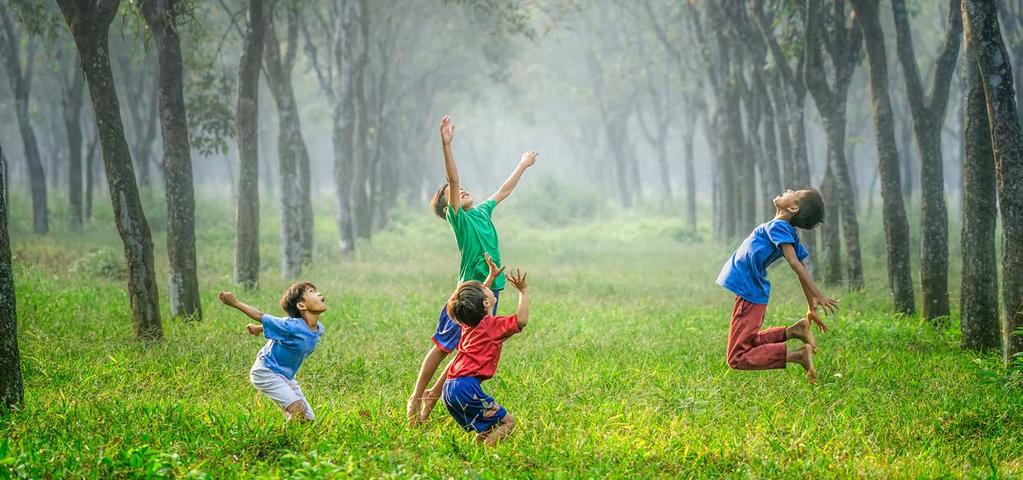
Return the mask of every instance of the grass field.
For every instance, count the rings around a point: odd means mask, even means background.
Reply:
[[[59,211],[52,220],[58,231],[46,237],[31,236],[25,198],[16,197],[12,209],[20,343],[26,390],[24,409],[0,416],[0,478],[89,478],[552,477],[556,478],[661,477],[821,478],[826,477],[1023,477],[1023,389],[1006,381],[998,355],[961,352],[955,316],[946,329],[890,314],[883,265],[883,238],[876,224],[863,229],[868,288],[855,294],[827,285],[825,291],[841,299],[842,312],[828,320],[832,331],[819,336],[818,384],[808,385],[800,368],[768,372],[729,371],[723,357],[733,298],[713,282],[732,245],[714,244],[707,234],[690,236],[679,221],[661,213],[619,212],[558,226],[530,221],[513,201],[495,213],[505,264],[530,271],[532,305],[530,326],[506,344],[497,376],[483,386],[519,419],[515,433],[495,449],[479,447],[439,407],[426,427],[408,427],[404,420],[405,402],[443,301],[454,286],[458,256],[450,230],[424,208],[397,213],[392,226],[349,257],[337,253],[335,223],[326,203],[318,219],[315,264],[304,274],[327,295],[330,309],[322,318],[327,333],[297,376],[318,416],[312,425],[285,425],[279,410],[250,386],[247,372],[262,342],[244,333],[245,317],[215,301],[218,289],[233,289],[233,211],[227,202],[206,201],[200,206],[197,239],[205,320],[188,324],[168,318],[165,247],[159,208],[150,208],[159,262],[165,340],[147,345],[133,340],[125,286],[116,276],[121,247],[106,203],[98,202],[96,223],[78,237],[62,231]],[[271,312],[288,281],[279,278],[276,207],[267,203],[262,228],[263,282],[258,290],[237,293],[242,300]],[[766,325],[790,324],[804,309],[795,278],[783,264],[771,270],[775,286]],[[510,288],[502,298],[500,312],[511,313],[518,295]]]

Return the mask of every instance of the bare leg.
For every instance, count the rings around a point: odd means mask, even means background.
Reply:
[[[419,416],[419,422],[424,422],[428,421],[430,414],[442,395],[444,384],[447,378],[447,370],[450,366],[451,362],[449,362],[447,367],[443,371],[443,372],[431,388],[421,396],[421,410]]]
[[[810,383],[814,383],[816,379],[816,374],[813,362],[813,348],[809,345],[804,345],[803,347],[789,351],[786,360],[789,363],[798,363],[807,371],[807,378]]]
[[[497,442],[510,434],[515,425],[515,417],[509,412],[505,417],[500,420],[495,426],[488,430],[477,434],[476,441],[482,443],[490,447],[495,446]]]
[[[414,389],[408,400],[407,407],[407,417],[410,422],[415,423],[420,422],[420,414],[422,407],[422,398],[427,385],[435,373],[439,365],[447,353],[435,345],[433,345],[426,355],[421,366]]]
[[[818,348],[809,320],[804,317],[786,329],[786,338],[793,338],[801,340],[806,344],[812,347],[814,353],[816,353]]]

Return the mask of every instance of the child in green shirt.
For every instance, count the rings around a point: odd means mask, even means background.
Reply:
[[[461,256],[458,283],[469,281],[484,281],[489,273],[488,262],[500,263],[498,235],[491,220],[493,209],[513,191],[525,170],[534,164],[538,154],[534,151],[525,152],[516,168],[500,188],[486,201],[474,207],[472,195],[461,187],[450,145],[454,134],[454,125],[446,115],[441,121],[440,129],[447,181],[435,194],[431,203],[434,213],[439,217],[447,220],[453,231]],[[461,327],[447,314],[446,303],[441,309],[436,330],[432,338],[434,344],[424,358],[412,393],[407,404],[407,417],[413,423],[425,422],[441,395],[444,379],[443,375],[430,390],[426,392],[426,386],[435,373],[442,359],[458,346],[461,335]],[[502,272],[494,281],[491,287],[496,298],[505,285],[505,279]],[[496,299],[493,308],[496,313],[497,304]]]

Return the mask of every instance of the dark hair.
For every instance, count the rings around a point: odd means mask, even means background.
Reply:
[[[476,327],[486,315],[486,308],[484,304],[486,297],[482,283],[475,281],[470,281],[460,284],[448,302],[447,307],[448,315],[458,322],[471,327]]]
[[[796,227],[807,230],[812,229],[824,221],[825,213],[825,206],[824,201],[819,191],[812,187],[800,190],[800,195],[797,201],[798,211],[790,220],[791,224]]]
[[[430,205],[435,215],[442,219],[446,219],[446,209],[448,205],[446,190],[449,184],[445,183],[437,190],[430,203]]]
[[[289,287],[284,293],[280,301],[281,308],[292,318],[301,318],[301,312],[296,305],[302,301],[307,291],[316,290],[316,286],[309,282],[296,282]]]

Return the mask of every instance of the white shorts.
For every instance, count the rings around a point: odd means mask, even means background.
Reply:
[[[314,414],[297,381],[288,379],[284,376],[267,368],[261,358],[257,358],[250,371],[250,381],[258,391],[266,395],[284,410],[284,415],[290,419],[290,414],[286,411],[287,407],[297,401],[301,400],[306,408],[305,417],[309,420],[314,420]]]

